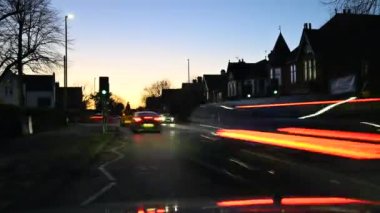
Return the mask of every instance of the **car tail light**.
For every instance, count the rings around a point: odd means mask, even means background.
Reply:
[[[165,213],[166,212],[165,209],[158,209],[157,208],[156,213]]]
[[[133,120],[136,122],[141,122],[143,120],[139,117],[133,117]]]
[[[154,118],[150,116],[146,116],[142,118],[146,119],[144,120],[150,120]]]
[[[154,117],[154,120],[157,121],[163,121],[162,117]]]

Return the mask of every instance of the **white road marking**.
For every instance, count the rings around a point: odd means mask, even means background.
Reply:
[[[96,200],[96,199],[109,190],[114,186],[117,184],[114,182],[110,182],[112,183],[109,183],[99,191],[81,203],[81,206],[85,206]]]
[[[99,191],[97,192],[81,203],[81,206],[85,206],[96,200],[96,199],[109,190],[115,185],[117,184],[116,181],[116,180],[111,173],[107,171],[105,167],[112,163],[113,163],[122,159],[123,157],[124,159],[124,155],[118,151],[116,150],[123,148],[124,145],[119,146],[121,147],[117,147],[110,150],[115,153],[118,157],[99,166],[98,169],[100,172],[104,174],[106,178],[111,182],[109,183]]]
[[[230,161],[237,164],[238,165],[239,165],[249,170],[253,170],[253,168],[252,168],[245,163],[236,159],[231,158],[231,159],[228,160]]]
[[[106,176],[108,180],[113,182],[117,180],[103,167],[101,166],[97,168]]]
[[[357,98],[358,97],[349,97],[351,98],[332,104],[327,106],[316,112],[312,114],[300,117],[297,119],[305,119],[318,116],[330,110],[335,107],[348,102]]]
[[[203,127],[216,129],[220,129],[220,127],[210,125],[200,124],[199,126]]]
[[[220,107],[226,109],[230,110],[234,110],[235,108],[223,105],[220,105]]]
[[[199,135],[203,138],[207,139],[208,140],[215,141],[218,139],[208,136],[207,136],[203,134]]]
[[[359,123],[371,126],[378,128],[380,128],[380,124],[378,124],[370,122],[361,122]]]

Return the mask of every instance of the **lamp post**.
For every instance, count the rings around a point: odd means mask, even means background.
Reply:
[[[190,59],[187,59],[188,65],[188,83],[190,83]]]
[[[67,93],[68,81],[67,77],[68,59],[68,36],[67,23],[69,19],[73,19],[74,17],[74,15],[73,14],[69,14],[65,16],[65,48],[64,65],[64,101],[63,99],[64,104],[64,108],[66,111],[67,107]]]

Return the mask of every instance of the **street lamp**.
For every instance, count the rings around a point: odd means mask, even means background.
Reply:
[[[190,59],[187,59],[188,65],[188,83],[190,83]]]
[[[74,19],[74,14],[69,14],[65,16],[65,49],[64,66],[64,108],[66,111],[67,107],[67,86],[68,88],[67,72],[68,62],[67,64],[68,58],[68,41],[67,24],[67,20]]]

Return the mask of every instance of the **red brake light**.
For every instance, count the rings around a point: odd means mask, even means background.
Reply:
[[[143,119],[149,120],[154,118],[150,116],[146,116],[142,118],[145,118]]]
[[[133,117],[133,120],[136,122],[141,122],[143,120],[139,117]]]
[[[160,117],[154,117],[154,120],[157,121],[162,121],[162,118]]]

